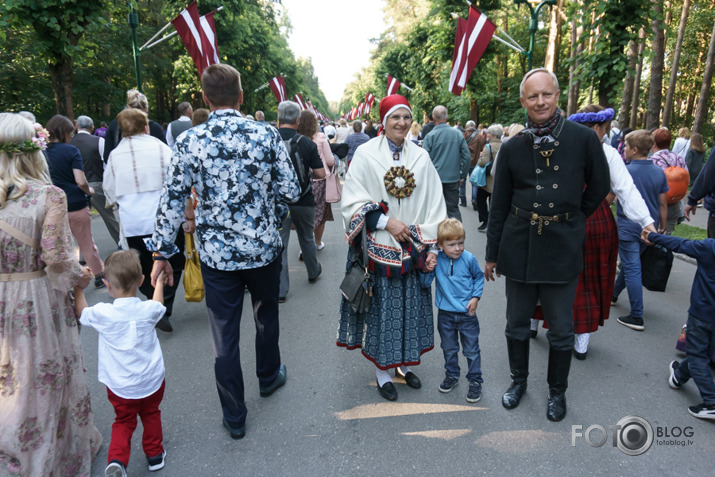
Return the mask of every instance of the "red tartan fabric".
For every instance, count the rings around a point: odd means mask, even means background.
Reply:
[[[618,236],[616,223],[608,203],[604,200],[600,206],[586,221],[586,239],[584,249],[584,269],[579,278],[574,308],[574,330],[576,334],[588,333],[596,331],[610,315],[610,301],[612,297],[616,271],[616,265],[618,253]],[[534,318],[544,320],[540,305],[534,313]],[[549,328],[545,320],[544,327]]]

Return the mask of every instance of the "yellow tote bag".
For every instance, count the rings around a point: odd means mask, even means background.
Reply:
[[[194,238],[193,234],[186,233],[185,248],[186,246],[186,262],[184,270],[184,277],[185,299],[188,302],[201,302],[204,298],[204,286],[202,277],[198,252],[195,247]]]

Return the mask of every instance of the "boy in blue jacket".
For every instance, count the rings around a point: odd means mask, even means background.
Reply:
[[[436,305],[438,309],[438,328],[445,360],[446,377],[438,389],[444,393],[450,392],[459,382],[460,371],[458,354],[459,350],[459,341],[461,337],[462,351],[468,362],[468,370],[466,376],[469,382],[469,389],[466,400],[471,403],[478,402],[481,397],[482,378],[479,342],[479,324],[476,314],[476,310],[483,291],[484,276],[474,255],[464,249],[465,231],[461,222],[453,217],[441,222],[438,228],[438,244],[440,248],[436,265],[428,268],[428,273],[420,274],[423,287],[429,287],[436,277]]]
[[[685,254],[697,260],[697,268],[691,290],[686,337],[686,358],[680,362],[674,360],[670,364],[669,386],[674,389],[678,389],[692,377],[704,402],[689,408],[689,413],[698,418],[715,420],[715,383],[709,366],[710,358],[715,350],[715,239],[711,238],[697,241],[693,241],[673,236],[663,235],[651,232],[647,237],[648,242],[660,245],[674,252]]]

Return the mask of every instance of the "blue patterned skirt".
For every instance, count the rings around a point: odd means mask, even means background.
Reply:
[[[336,345],[350,349],[361,348],[363,355],[381,369],[388,369],[403,365],[416,365],[420,363],[421,355],[434,347],[434,332],[431,288],[425,289],[420,286],[415,271],[404,276],[392,277],[373,275],[373,296],[369,313],[359,314],[355,313],[345,299],[341,299],[341,313]]]

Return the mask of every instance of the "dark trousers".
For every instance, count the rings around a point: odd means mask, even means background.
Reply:
[[[708,218],[707,228],[708,238],[715,238],[715,214],[711,213]]]
[[[126,399],[118,396],[107,387],[108,398],[115,411],[115,421],[112,425],[111,441],[109,446],[107,463],[116,460],[127,466],[129,462],[131,447],[131,441],[132,435],[137,425],[137,414],[140,418],[143,426],[142,445],[145,455],[149,458],[161,455],[164,450],[161,417],[159,406],[163,398],[166,382],[162,382],[160,388],[149,396],[139,399]]]
[[[700,320],[689,314],[688,319],[686,335],[687,350],[685,359],[681,361],[679,366],[675,372],[676,379],[683,384],[692,377],[697,386],[705,405],[715,405],[715,385],[710,367],[711,356],[715,350],[715,327],[712,323]]]
[[[520,341],[527,341],[530,337],[530,322],[539,300],[546,320],[548,324],[547,338],[551,347],[557,350],[572,350],[574,341],[573,308],[578,280],[578,278],[564,284],[525,283],[516,281],[507,277],[505,282],[507,303],[506,310],[507,323],[505,333],[508,338]]]
[[[476,199],[479,221],[482,223],[488,223],[489,209],[488,200],[490,200],[491,193],[488,192],[484,189],[478,186]]]
[[[278,296],[281,259],[279,255],[274,261],[265,266],[253,269],[230,271],[221,271],[201,264],[209,322],[212,334],[215,362],[215,379],[224,417],[231,427],[236,428],[243,426],[245,422],[247,411],[244,400],[244,385],[240,357],[240,327],[245,287],[250,292],[256,329],[255,343],[256,355],[256,373],[261,386],[266,386],[272,383],[277,376],[281,362],[279,346],[279,327]]]
[[[454,183],[443,183],[443,193],[446,205],[448,218],[457,218],[461,223],[462,219],[459,207],[459,182]]]
[[[164,286],[164,305],[166,308],[166,317],[171,316],[176,293],[181,281],[181,276],[184,269],[186,259],[184,254],[185,248],[185,236],[183,230],[180,230],[175,241],[175,245],[179,248],[179,252],[169,257],[169,262],[173,270],[173,276],[174,282],[173,286]],[[148,299],[153,298],[154,288],[151,284],[151,273],[153,266],[152,252],[147,249],[143,239],[152,236],[150,235],[143,236],[127,237],[127,243],[129,247],[138,251],[144,280],[139,288],[140,292]]]

